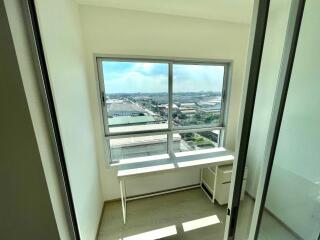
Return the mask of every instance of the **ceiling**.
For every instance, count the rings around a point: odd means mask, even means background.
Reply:
[[[80,4],[107,7],[143,11],[157,13],[191,17],[209,19],[241,23],[250,23],[253,3],[254,0],[74,0]]]

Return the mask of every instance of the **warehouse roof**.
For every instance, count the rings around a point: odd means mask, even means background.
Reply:
[[[116,117],[108,118],[108,123],[110,126],[119,125],[126,125],[137,124],[142,123],[140,124],[147,123],[151,123],[156,121],[153,116],[118,116]]]

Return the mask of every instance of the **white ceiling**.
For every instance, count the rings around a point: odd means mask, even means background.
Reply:
[[[80,4],[117,8],[143,11],[166,14],[182,16],[201,18],[218,20],[231,22],[250,23],[253,3],[254,0],[74,0]]]

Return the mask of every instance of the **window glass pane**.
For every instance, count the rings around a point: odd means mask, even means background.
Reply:
[[[111,155],[112,161],[118,161],[122,159],[134,158],[143,157],[162,154],[167,154],[167,137],[166,133],[161,135],[143,136],[137,136],[125,138],[111,139],[110,144]]]
[[[196,151],[201,150],[207,149],[211,149],[219,146],[220,130],[215,130],[211,131],[193,132],[174,134],[174,140],[179,138],[179,143],[177,140],[173,148],[174,152]]]
[[[173,122],[175,127],[183,126],[216,125],[220,124],[221,110],[221,104],[224,73],[224,66],[223,66],[180,64],[173,64]]]
[[[168,64],[162,63],[132,62],[114,61],[102,61],[103,81],[104,79],[105,104],[104,115],[105,121],[108,120],[109,131],[113,133],[127,131],[137,131],[149,129],[162,129],[168,127]]]

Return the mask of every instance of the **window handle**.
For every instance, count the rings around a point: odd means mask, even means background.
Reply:
[[[105,93],[103,92],[102,91],[101,96],[102,105],[105,106],[106,102]]]

